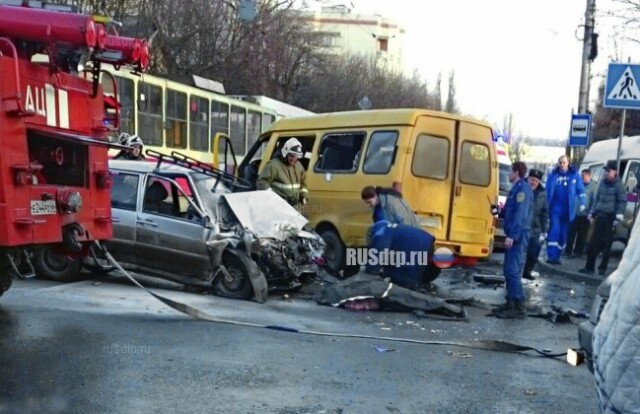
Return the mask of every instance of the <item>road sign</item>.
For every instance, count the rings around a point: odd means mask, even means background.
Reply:
[[[582,146],[586,147],[589,143],[589,138],[591,127],[591,115],[587,114],[572,114],[571,127],[569,142],[569,146],[574,146],[578,147]]]
[[[634,109],[640,109],[640,89],[637,82],[640,77],[640,65],[632,64],[610,63],[608,67],[606,84],[603,107],[613,108]]]

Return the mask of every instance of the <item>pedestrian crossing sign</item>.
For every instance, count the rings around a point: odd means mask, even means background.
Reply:
[[[610,63],[608,67],[606,84],[603,107],[613,108],[632,109],[640,109],[640,89],[637,82],[640,78],[640,65],[615,63]]]

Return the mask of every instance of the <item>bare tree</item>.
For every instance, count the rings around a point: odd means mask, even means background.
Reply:
[[[521,161],[526,155],[528,151],[528,138],[520,134],[516,136],[512,136],[510,141],[509,148],[509,154],[512,162]]]
[[[457,105],[455,94],[456,93],[455,86],[455,82],[454,78],[456,72],[452,71],[449,76],[448,91],[448,95],[447,100],[445,106],[445,112],[454,114],[458,114],[460,111]]]

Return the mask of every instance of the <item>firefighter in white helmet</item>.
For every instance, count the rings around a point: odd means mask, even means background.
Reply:
[[[113,159],[138,160],[142,160],[146,159],[142,152],[144,144],[142,140],[139,136],[135,135],[131,135],[127,133],[123,132],[119,137],[119,141],[120,145],[126,146],[131,148],[121,150]]]
[[[304,168],[298,160],[303,156],[302,144],[295,138],[291,138],[284,143],[279,156],[272,159],[265,166],[257,180],[257,190],[264,190],[271,189],[283,198],[291,205],[300,211],[301,207],[307,204],[308,192],[306,181],[306,173]]]

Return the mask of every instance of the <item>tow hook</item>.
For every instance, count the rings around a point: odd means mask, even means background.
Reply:
[[[78,240],[78,236],[84,236],[85,232],[84,228],[76,222],[63,226],[62,230],[63,242],[65,249],[71,252],[76,253],[81,253],[83,249],[82,244]]]

